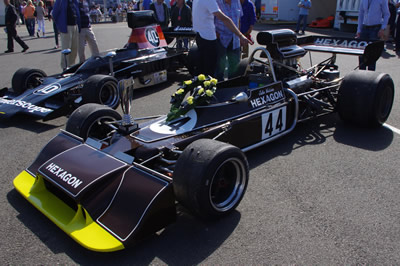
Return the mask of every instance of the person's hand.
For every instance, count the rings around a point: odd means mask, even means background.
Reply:
[[[360,38],[360,32],[357,32],[355,36],[356,39]]]
[[[241,35],[240,38],[240,43],[243,47],[244,46],[248,44],[252,44],[252,42],[243,35]]]
[[[378,37],[383,40],[385,36],[385,34],[384,29],[380,29],[378,33]]]

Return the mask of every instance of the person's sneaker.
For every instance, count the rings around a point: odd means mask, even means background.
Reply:
[[[37,34],[37,38],[40,38],[39,33],[38,31]]]
[[[297,30],[293,31],[297,34],[300,32]]]
[[[305,34],[305,31],[300,32],[303,34]]]
[[[7,50],[3,53],[11,53],[15,51],[12,50]]]
[[[21,50],[22,53],[26,52],[29,48],[30,47],[26,47],[24,48],[23,48],[22,52]]]

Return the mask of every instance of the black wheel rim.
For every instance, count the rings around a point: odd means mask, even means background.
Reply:
[[[105,124],[106,122],[115,121],[116,119],[110,116],[105,116],[107,117],[101,117],[92,122],[89,126],[88,129],[86,137],[87,138],[89,137],[98,140],[102,140],[108,137],[108,135],[112,130],[110,127]]]
[[[244,192],[246,183],[246,172],[245,167],[242,161],[237,158],[230,158],[226,160],[219,166],[212,179],[209,192],[209,199],[212,206],[216,211],[222,212],[226,212],[235,207],[240,200]]]
[[[100,99],[100,103],[102,104],[110,107],[113,108],[118,105],[119,99],[119,95],[116,82],[111,81],[107,81],[103,86],[100,91],[100,96],[99,94]]]
[[[36,87],[40,85],[39,77],[40,78],[42,78],[44,76],[39,73],[34,72],[34,73],[29,74],[28,77],[27,77],[24,85],[26,89],[31,89]]]

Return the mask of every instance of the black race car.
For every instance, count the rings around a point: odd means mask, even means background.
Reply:
[[[5,88],[0,91],[0,118],[8,118],[18,113],[23,113],[47,120],[69,113],[77,107],[85,103],[100,103],[116,109],[120,101],[117,87],[118,81],[125,78],[133,77],[137,88],[158,84],[167,80],[167,70],[172,70],[186,65],[187,51],[168,47],[163,33],[160,26],[156,22],[153,11],[140,11],[136,12],[128,12],[127,17],[128,26],[133,29],[128,42],[124,48],[108,51],[98,56],[90,58],[83,63],[72,66],[59,74],[47,77],[43,70],[24,68],[17,70],[12,79],[12,88]]]
[[[66,128],[46,145],[32,164],[14,179],[14,186],[26,199],[81,245],[94,251],[113,251],[121,249],[165,227],[176,219],[176,201],[190,212],[205,219],[214,219],[230,213],[237,207],[245,193],[249,178],[249,167],[244,153],[283,136],[293,130],[297,123],[337,111],[343,120],[366,127],[379,127],[385,122],[391,111],[394,95],[393,81],[387,74],[368,71],[353,71],[341,79],[335,60],[336,53],[363,54],[366,63],[376,60],[383,47],[381,42],[373,43],[342,38],[312,37],[298,40],[292,30],[277,30],[258,33],[258,42],[267,46],[256,48],[245,67],[246,75],[219,83],[214,79],[200,75],[186,82],[171,96],[171,109],[167,115],[137,119],[131,118],[129,100],[132,96],[133,81],[125,80],[120,82],[123,116],[111,108],[96,104],[86,104],[75,110],[68,120]],[[307,69],[301,68],[297,61],[309,51],[328,51],[334,54],[330,58]]]

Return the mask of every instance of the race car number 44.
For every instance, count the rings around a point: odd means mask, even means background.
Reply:
[[[284,107],[278,108],[276,109],[266,113],[262,114],[262,139],[267,139],[272,137],[282,132],[286,129],[286,106],[282,106]]]

